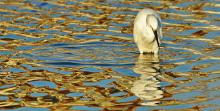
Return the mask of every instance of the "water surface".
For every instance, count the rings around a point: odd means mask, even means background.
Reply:
[[[180,1],[166,0],[153,1],[149,0],[141,0],[137,1],[131,0],[47,0],[20,0],[16,1],[0,0],[0,95],[0,110],[21,111],[25,110],[29,111],[72,110],[104,111],[114,110],[140,111],[155,110],[203,110],[207,111],[212,110],[220,110],[220,48],[219,50],[220,42],[220,2],[217,0],[197,1],[185,0]],[[147,55],[139,55],[136,45],[133,42],[132,28],[134,18],[138,11],[146,7],[151,8],[157,11],[161,15],[163,26],[163,35],[162,46],[159,56]]]

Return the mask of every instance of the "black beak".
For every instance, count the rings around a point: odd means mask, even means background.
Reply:
[[[160,47],[159,42],[158,33],[157,35],[157,30],[155,31],[153,31],[157,42],[158,47]]]

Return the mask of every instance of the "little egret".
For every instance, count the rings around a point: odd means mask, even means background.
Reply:
[[[160,45],[160,40],[162,37],[162,26],[160,17],[154,10],[146,8],[146,9],[141,10],[137,15],[134,21],[134,26],[133,30],[134,40],[137,45],[138,48],[141,54],[146,53],[151,53],[158,54],[159,49]]]

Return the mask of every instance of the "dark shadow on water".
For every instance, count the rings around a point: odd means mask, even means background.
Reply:
[[[108,67],[109,65],[109,67],[120,66],[134,66],[134,64],[132,63],[124,64],[126,63],[122,64],[124,63],[116,64],[108,64],[102,63],[104,64],[100,63],[96,63],[94,64],[90,63],[92,64],[82,63],[67,62],[43,62],[43,64],[53,65],[58,66],[64,66],[62,67],[69,66],[104,66]]]

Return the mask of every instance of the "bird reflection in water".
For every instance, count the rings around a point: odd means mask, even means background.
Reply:
[[[134,81],[131,91],[133,93],[142,100],[141,105],[146,105],[155,106],[160,103],[159,99],[163,97],[163,92],[160,87],[160,81],[158,80],[158,76],[160,76],[160,70],[159,59],[157,55],[153,54],[140,54],[137,61],[134,66],[133,69],[134,72],[140,74],[140,78],[138,80]]]

